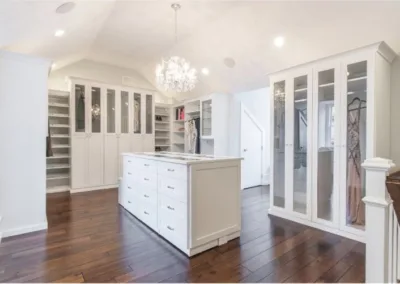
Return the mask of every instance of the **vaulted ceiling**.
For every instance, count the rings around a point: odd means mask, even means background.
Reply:
[[[192,95],[206,94],[213,92],[231,93],[248,90],[268,85],[268,73],[284,68],[379,41],[384,40],[396,51],[400,51],[400,2],[392,1],[356,2],[316,1],[309,2],[261,1],[180,1],[182,7],[178,15],[179,42],[175,44],[173,35],[174,15],[170,6],[173,1],[149,1],[87,0],[75,1],[76,5],[72,11],[66,14],[56,14],[55,9],[65,1],[23,0],[0,0],[0,48],[48,57],[54,60],[59,68],[85,58],[124,67],[135,69],[156,86],[154,79],[155,66],[161,58],[171,55],[180,55],[189,60],[198,70],[205,66],[211,71],[209,76],[200,76],[200,82]],[[286,41],[281,49],[273,45],[273,39],[277,36],[284,36]],[[223,64],[225,58],[232,58],[236,64],[232,69]],[[65,29],[65,35],[61,38],[53,37],[56,29]]]

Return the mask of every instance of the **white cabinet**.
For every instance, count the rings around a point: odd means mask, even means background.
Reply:
[[[272,165],[271,202],[270,213],[320,228],[325,228],[351,238],[362,240],[364,232],[365,209],[362,200],[365,193],[364,171],[360,165],[366,158],[381,157],[389,158],[390,124],[390,66],[395,54],[384,42],[372,45],[275,73],[270,76],[272,94],[271,99],[271,161]]]
[[[70,78],[71,94],[70,100],[71,134],[71,192],[115,187],[118,183],[118,179],[122,174],[122,153],[136,151],[154,151],[154,103],[153,94],[119,86],[112,86],[76,78]]]
[[[204,160],[195,164],[186,163],[192,155],[180,156],[176,154],[166,155],[170,158],[164,159],[152,156],[130,154],[126,153],[124,157],[124,168],[122,181],[119,190],[119,203],[127,210],[148,226],[185,253],[190,256],[224,243],[240,235],[241,222],[240,201],[240,158],[227,158],[211,160]]]

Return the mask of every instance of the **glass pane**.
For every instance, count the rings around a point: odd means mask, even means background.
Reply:
[[[212,134],[212,100],[202,101],[202,113],[203,111],[202,120],[202,132],[204,136],[211,136]]]
[[[115,116],[115,90],[112,90],[108,89],[107,92],[107,133],[115,133],[115,121],[116,123]]]
[[[315,120],[318,125],[317,128],[318,141],[317,180],[317,217],[323,219],[331,221],[333,217],[332,215],[333,210],[332,205],[333,199],[332,195],[333,191],[334,171],[334,90],[335,86],[334,85],[334,69],[330,69],[318,73],[318,119]]]
[[[141,95],[136,93],[135,92],[134,97],[133,111],[134,117],[134,133],[141,133]]]
[[[294,79],[294,139],[293,143],[294,159],[293,184],[293,210],[297,212],[306,214],[307,210],[307,98],[307,75],[302,76]]]
[[[274,153],[274,161],[273,168],[274,166],[273,187],[273,202],[274,206],[285,207],[285,102],[286,98],[285,91],[285,81],[274,83],[274,86]]]
[[[94,87],[92,87],[92,93],[91,91],[92,101],[91,113],[92,115],[92,133],[100,133],[101,131],[101,92],[100,88]]]
[[[122,91],[121,94],[121,133],[129,133],[129,93],[125,91]]]
[[[85,132],[85,86],[81,85],[75,85],[75,131],[78,132]]]
[[[347,82],[347,161],[347,193],[346,197],[347,203],[347,224],[359,228],[363,228],[365,223],[365,208],[362,199],[365,195],[365,174],[364,170],[361,166],[362,161],[366,160],[366,122],[367,100],[366,92],[367,88],[367,62],[366,61],[348,65],[347,72],[348,79]]]
[[[152,95],[146,95],[146,134],[152,134],[153,130],[153,105],[152,101],[153,99]]]

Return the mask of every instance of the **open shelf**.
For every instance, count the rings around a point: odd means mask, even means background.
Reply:
[[[46,158],[49,159],[65,159],[70,158],[70,155],[68,154],[63,154],[65,155],[61,154],[57,154],[49,157]]]
[[[49,103],[49,105],[48,103],[49,107],[54,107],[65,108],[69,108],[69,105],[68,104],[58,103]]]
[[[52,180],[63,179],[67,179],[71,176],[68,174],[47,174],[47,180]]]

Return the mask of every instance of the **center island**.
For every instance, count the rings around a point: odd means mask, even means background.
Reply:
[[[143,153],[123,153],[123,175],[119,188],[119,204],[153,230],[187,255],[192,256],[216,246],[222,245],[235,238],[240,237],[241,223],[241,162],[242,158],[226,157],[168,152],[147,152]]]

